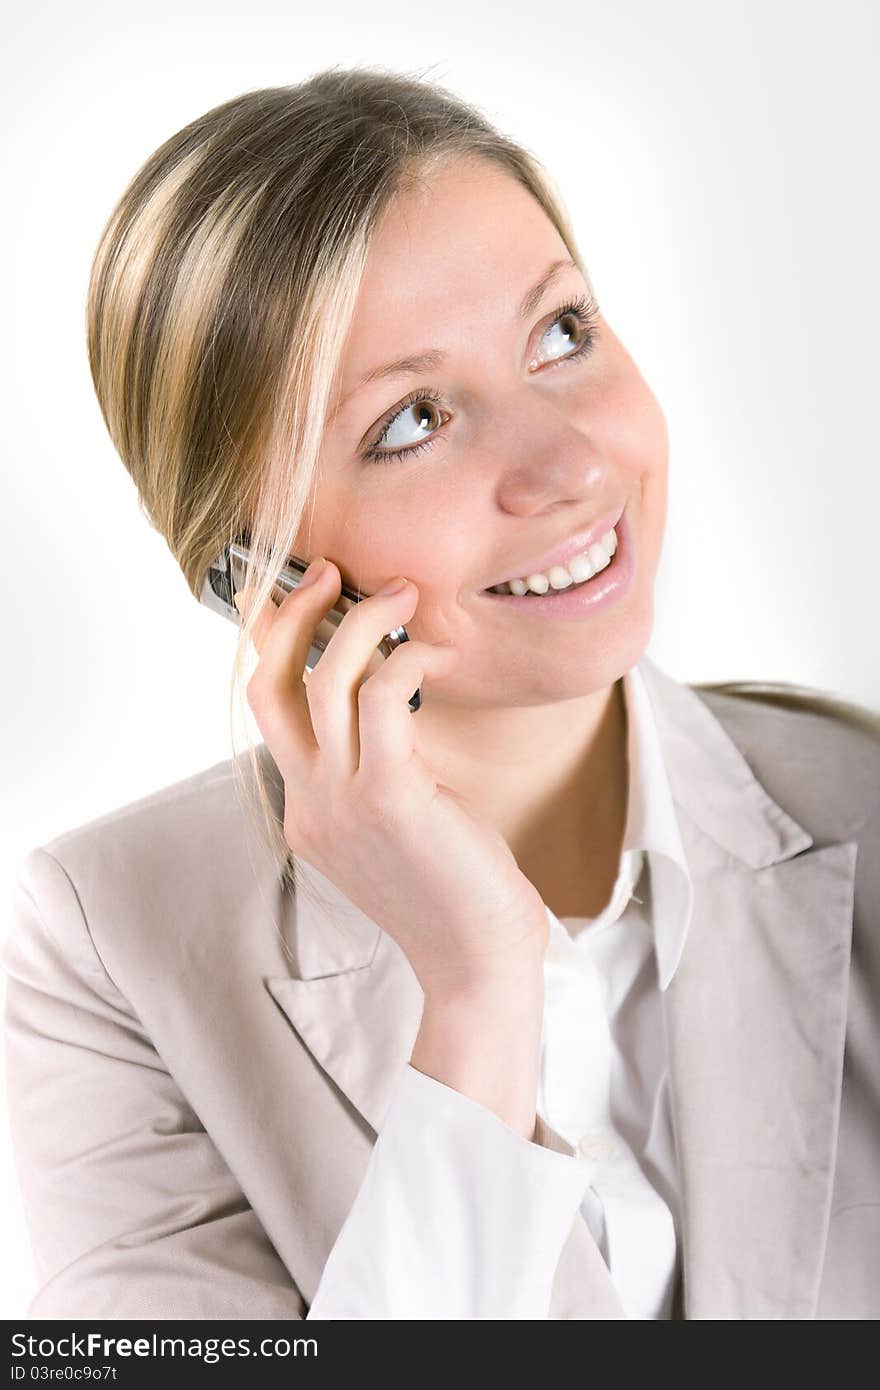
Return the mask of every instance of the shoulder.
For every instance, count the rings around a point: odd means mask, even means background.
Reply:
[[[81,865],[94,857],[109,858],[115,850],[133,841],[147,856],[156,846],[174,845],[181,825],[197,830],[203,816],[222,817],[227,813],[230,796],[234,797],[232,760],[228,759],[115,808],[100,816],[65,831],[38,848],[73,866]],[[197,807],[200,816],[194,823],[193,812]]]
[[[241,840],[246,815],[237,778],[251,780],[247,763],[242,761],[237,774],[231,757],[66,831],[39,847],[74,873],[81,884],[87,884],[95,876],[111,876],[118,868],[148,877],[156,870],[170,871],[176,861],[183,861],[191,872],[214,872],[221,856]],[[281,780],[264,743],[256,749],[274,803]]]
[[[132,967],[152,973],[151,965],[170,952],[180,964],[190,957],[193,937],[202,936],[213,951],[222,953],[233,933],[240,933],[242,911],[266,894],[273,871],[269,854],[252,824],[248,807],[242,802],[235,766],[230,758],[114,809],[31,849],[19,866],[16,888],[20,919],[37,923],[65,952],[105,970],[118,985]],[[257,752],[272,789],[274,765],[261,744]],[[249,777],[245,761],[238,776]]]
[[[718,685],[696,685],[691,687],[721,724],[767,792],[811,834],[818,845],[848,839],[864,842],[872,838],[880,848],[880,711],[845,701],[814,688],[778,683],[730,682]]]

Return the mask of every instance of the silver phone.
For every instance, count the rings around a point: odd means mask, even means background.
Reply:
[[[241,617],[234,603],[234,596],[245,584],[245,567],[250,558],[246,535],[240,541],[229,544],[210,567],[203,585],[200,601],[237,625],[241,626]],[[346,612],[367,595],[359,594],[343,584],[336,605],[323,618],[316,629],[306,663],[306,671],[312,672]],[[380,668],[381,662],[401,643],[409,640],[405,627],[401,625],[383,637],[368,665],[367,675]],[[278,577],[277,585],[282,592],[277,602],[299,585],[309,564],[292,555]],[[418,688],[408,701],[411,711],[416,712],[421,706],[421,692]]]

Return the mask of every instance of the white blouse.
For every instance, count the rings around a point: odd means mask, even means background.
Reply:
[[[546,1319],[558,1260],[575,1218],[587,1221],[629,1318],[668,1319],[681,1264],[677,1169],[668,1092],[660,993],[672,980],[685,944],[694,898],[647,688],[637,665],[622,677],[627,717],[629,795],[620,867],[610,901],[598,918],[557,918],[548,907],[550,933],[544,963],[545,997],[537,1113],[577,1150],[576,1157],[526,1139],[486,1107],[406,1063],[373,1148],[361,1186],[331,1251],[307,1315],[308,1319]]]

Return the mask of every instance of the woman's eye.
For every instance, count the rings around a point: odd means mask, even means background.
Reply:
[[[394,412],[364,452],[364,458],[382,462],[414,456],[426,448],[431,447],[433,434],[443,422],[439,394],[429,391],[414,391]]]
[[[389,423],[388,427],[382,437],[383,446],[391,449],[416,445],[436,430],[442,422],[441,411],[430,399],[421,399],[399,412]]]
[[[577,353],[585,346],[592,346],[592,331],[585,315],[574,308],[570,308],[559,315],[542,336],[541,343],[549,343],[550,347],[548,355],[543,355],[539,346],[539,355],[532,360],[532,365]]]
[[[413,392],[394,412],[364,452],[365,458],[381,462],[413,457],[433,445],[433,437],[444,422],[440,395],[429,390]],[[541,336],[541,343],[549,342],[549,352],[546,356],[542,347],[530,363],[532,367],[579,359],[590,353],[598,336],[594,324],[600,310],[591,296],[584,296],[558,307],[552,322]]]

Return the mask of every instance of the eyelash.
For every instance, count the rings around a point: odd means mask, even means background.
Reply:
[[[418,444],[391,450],[383,450],[379,447],[397,418],[414,404],[429,401],[439,406],[442,402],[440,395],[436,391],[416,389],[396,407],[383,425],[379,436],[364,452],[363,458],[376,462],[384,463],[405,458],[412,458],[434,445],[438,430],[429,438]],[[548,364],[551,368],[564,365],[585,357],[592,351],[598,335],[595,326],[595,320],[598,314],[598,306],[590,295],[583,295],[558,307],[548,327],[552,327],[560,318],[570,315],[576,318],[585,333],[580,345],[572,352]]]

